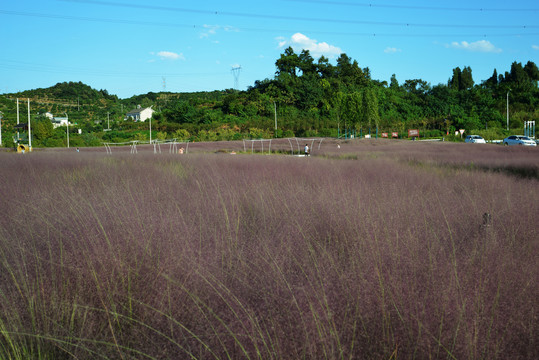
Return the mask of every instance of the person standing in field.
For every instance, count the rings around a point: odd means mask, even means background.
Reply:
[[[304,148],[304,152],[305,156],[309,156],[309,148],[307,143]]]

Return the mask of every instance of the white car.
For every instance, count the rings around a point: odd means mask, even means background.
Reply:
[[[508,137],[503,140],[503,144],[506,146],[511,145],[532,146],[537,146],[536,142],[528,137],[527,136],[517,135],[513,135]]]
[[[468,143],[479,143],[484,144],[487,142],[481,136],[477,135],[467,135],[465,139],[465,142]]]

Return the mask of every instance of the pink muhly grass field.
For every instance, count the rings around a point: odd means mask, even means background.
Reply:
[[[358,358],[539,359],[538,327],[539,269],[537,263],[539,252],[537,217],[539,213],[538,154],[534,149],[509,149],[492,145],[391,143],[379,142],[325,143],[311,158],[197,152],[181,155],[144,153],[62,152],[37,152],[22,156],[0,152],[0,198],[0,358],[76,358],[311,359]]]

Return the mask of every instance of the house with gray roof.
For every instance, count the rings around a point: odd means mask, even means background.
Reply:
[[[141,121],[143,122],[151,118],[155,110],[153,110],[151,106],[146,108],[142,108],[138,104],[137,108],[132,110],[127,113],[124,120],[131,119],[136,122]]]

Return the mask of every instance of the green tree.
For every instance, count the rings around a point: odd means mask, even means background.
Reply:
[[[352,126],[358,126],[363,118],[364,117],[362,95],[359,91],[346,94],[343,98],[342,107],[342,117],[344,121],[345,128],[348,128]]]
[[[528,75],[522,66],[523,65],[519,62],[514,62],[512,63],[510,72],[508,78],[506,76],[506,80],[507,80],[514,85],[521,87],[524,86],[528,83]]]
[[[180,124],[187,123],[195,123],[200,122],[196,115],[196,111],[195,107],[191,105],[188,101],[178,101],[168,108],[162,112],[162,117],[167,121]],[[159,120],[159,118],[155,116],[154,120]]]
[[[367,85],[369,81],[369,78],[363,71],[359,66],[356,60],[352,61],[352,59],[344,53],[342,53],[337,60],[336,74],[341,83],[347,86],[351,86],[353,88],[362,87]]]
[[[404,88],[408,93],[412,93],[418,95],[423,95],[427,93],[430,89],[430,85],[425,81],[420,79],[413,79],[409,80],[406,80],[404,84],[403,85]]]
[[[451,89],[458,91],[460,88],[460,83],[461,71],[460,67],[457,67],[453,69],[453,73],[452,77],[449,81],[449,85]]]
[[[314,64],[314,60],[310,54],[309,50],[302,50],[302,51],[298,57],[298,65],[297,65],[303,76],[304,75],[311,75],[316,73],[316,65]]]
[[[295,78],[297,74],[296,71],[300,62],[298,55],[294,51],[292,47],[288,47],[276,62],[277,71],[276,74],[279,75],[283,74],[287,74]]]
[[[391,89],[397,89],[399,88],[399,84],[398,82],[395,74],[392,74],[390,81],[390,85],[389,85]]]
[[[460,91],[469,89],[473,87],[474,83],[472,75],[472,71],[470,67],[464,67],[462,70],[458,67],[453,69],[453,75],[449,83],[451,89]]]
[[[460,75],[459,88],[459,90],[466,90],[471,89],[474,85],[474,81],[472,75],[472,71],[470,67],[464,67]]]
[[[369,129],[371,129],[373,123],[378,130],[380,120],[379,111],[377,89],[370,87],[363,90],[363,102],[362,100],[363,108],[363,114],[365,122]]]
[[[533,82],[535,82],[535,86],[537,86],[537,81],[539,81],[539,70],[536,64],[531,61],[528,61],[524,67],[524,70],[528,76],[528,79]]]
[[[491,77],[484,82],[484,86],[489,89],[493,90],[497,87],[498,83],[498,76],[497,71],[495,68]]]
[[[53,136],[54,129],[52,123],[48,117],[42,116],[37,116],[33,122],[32,120],[32,134],[35,139],[40,140],[44,140]]]
[[[334,75],[334,66],[329,63],[329,59],[323,56],[322,56],[318,59],[317,66],[317,70],[320,77],[324,79],[328,79],[333,77]]]

